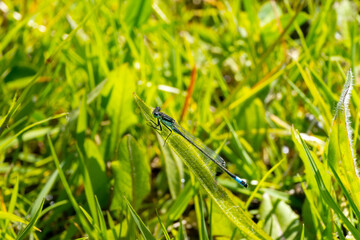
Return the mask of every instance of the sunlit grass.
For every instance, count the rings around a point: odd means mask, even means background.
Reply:
[[[78,238],[101,239],[213,239],[222,237],[228,239],[279,239],[331,239],[335,236],[360,238],[359,228],[360,206],[357,148],[359,144],[359,98],[358,94],[359,48],[357,3],[348,1],[322,2],[302,1],[298,2],[210,1],[69,1],[65,2],[7,1],[0,3],[0,129],[1,183],[0,239],[74,239]],[[226,160],[228,169],[249,182],[249,189],[244,189],[224,174],[211,174],[204,162],[204,157],[175,135],[165,145],[162,138],[167,132],[157,133],[145,123],[152,117],[149,106],[157,106]]]

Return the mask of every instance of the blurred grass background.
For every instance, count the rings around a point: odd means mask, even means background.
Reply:
[[[359,1],[252,1],[248,0],[220,1],[213,0],[173,1],[15,1],[0,1],[0,175],[1,193],[0,229],[1,239],[72,239],[88,237],[92,239],[249,239],[248,231],[235,223],[238,219],[229,219],[214,197],[210,197],[179,156],[149,127],[133,97],[133,91],[151,107],[159,106],[190,132],[219,153],[227,162],[228,169],[248,181],[250,187],[246,190],[220,172],[216,182],[228,189],[235,208],[241,208],[248,224],[264,231],[258,239],[356,239],[359,235],[359,178],[353,177],[355,157],[342,149],[358,149],[359,111],[358,81],[359,77]],[[350,67],[353,73],[354,86],[348,110],[347,103],[337,105]],[[352,121],[346,121],[337,111],[346,110]]]

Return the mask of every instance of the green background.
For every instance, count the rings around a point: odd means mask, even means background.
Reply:
[[[1,1],[0,9],[0,238],[7,239],[313,239],[360,239],[360,185],[356,155],[359,144],[360,99],[357,92],[359,79],[359,1],[253,1],[249,0],[219,1],[214,0],[172,1],[53,1]],[[165,145],[166,130],[158,133],[147,125],[147,120],[152,120],[151,111],[156,106],[224,158],[230,171],[247,180],[249,186],[246,190],[221,171],[214,171],[212,164],[188,143],[174,133]]]

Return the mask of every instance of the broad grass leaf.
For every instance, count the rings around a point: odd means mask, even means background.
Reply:
[[[37,69],[30,65],[19,65],[21,64],[13,66],[9,73],[5,78],[4,81],[6,84],[7,89],[21,89],[26,87],[32,80],[35,75],[36,75]]]
[[[117,236],[119,236],[119,233],[117,233],[117,228],[118,228],[120,224],[115,225],[115,224],[114,220],[109,211],[106,211],[107,220],[109,228],[107,230],[107,238],[110,239],[117,239]]]
[[[135,209],[137,209],[142,201],[150,191],[150,168],[145,154],[133,137],[127,134],[121,141],[119,145],[119,155],[118,153],[119,160],[113,161],[111,165],[115,180],[114,187],[114,195],[111,206],[111,210],[120,209],[123,207],[124,199],[124,195],[132,202]]]
[[[199,154],[192,146],[192,145],[180,136],[176,134],[171,134],[167,141],[167,143],[178,155],[188,167],[202,186],[227,217],[238,227],[242,235],[249,239],[270,239],[270,237],[248,217],[242,208],[234,204],[233,200],[229,196],[225,189],[216,181],[203,159]],[[147,121],[151,120],[155,122],[155,118],[152,115],[152,109],[145,104],[135,93],[134,96],[135,100],[141,110]],[[159,134],[165,138],[169,135],[169,131],[165,128]]]
[[[273,6],[271,3],[271,2],[267,2],[263,4],[262,4],[258,12],[258,17],[260,21],[260,26],[263,27],[267,24],[278,19],[278,17],[283,15],[281,8],[279,7],[277,3],[276,2]]]
[[[109,196],[109,186],[108,179],[106,173],[106,169],[105,162],[101,154],[97,145],[91,140],[87,138],[85,141],[84,147],[86,155],[86,165],[89,175],[94,193],[98,198],[99,202],[101,206],[105,206],[107,204]]]
[[[221,209],[216,204],[212,204],[212,213],[210,221],[211,221],[211,230],[212,236],[219,236],[219,235],[230,238],[232,236],[236,239],[241,239],[240,231],[236,231],[235,235],[233,236],[234,232],[237,228],[223,213]],[[210,209],[210,206],[207,207]],[[210,205],[211,203],[207,204]]]
[[[137,79],[135,73],[131,70],[127,64],[124,64],[110,72],[108,76],[108,82],[105,87],[103,91],[103,95],[105,98],[110,96],[109,102],[106,107],[106,113],[111,120],[111,131],[108,138],[108,144],[106,152],[106,155],[116,152],[115,148],[119,142],[121,137],[126,130],[130,126],[136,122],[136,117],[133,111],[133,106],[132,95],[131,95],[135,88],[135,83]],[[114,159],[117,156],[106,156],[106,158]]]
[[[128,3],[125,10],[124,9],[125,15],[125,19],[124,19],[129,29],[133,28],[134,27],[139,27],[147,21],[152,11],[152,1],[150,0],[134,0],[127,2]]]
[[[343,185],[347,187],[358,209],[360,209],[360,181],[358,167],[356,160],[355,152],[353,148],[353,133],[350,121],[350,114],[349,105],[353,81],[354,80],[350,69],[347,74],[347,79],[339,101],[337,105],[335,115],[331,129],[329,143],[329,151],[328,155],[329,163],[338,174]]]
[[[267,126],[265,119],[265,110],[263,104],[260,99],[256,98],[244,108],[240,108],[231,120],[235,119],[234,128],[237,130],[244,130],[247,141],[251,144],[255,151],[260,151],[264,139]]]
[[[301,226],[299,216],[292,210],[290,206],[283,201],[277,198],[273,198],[268,194],[265,193],[263,196],[259,211],[260,215],[260,219],[264,221],[265,230],[272,238],[276,239],[280,237],[286,239],[297,239]]]

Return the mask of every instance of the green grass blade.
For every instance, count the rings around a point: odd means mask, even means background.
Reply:
[[[302,229],[301,233],[300,240],[304,240],[305,238],[304,239],[305,234],[304,236],[305,232],[305,228],[303,223],[302,225]]]
[[[30,213],[30,216],[34,216],[34,215],[36,211],[40,205],[43,199],[48,195],[54,184],[56,180],[58,175],[58,171],[56,169],[48,179],[46,183],[39,194],[34,202],[33,207]]]
[[[19,107],[20,106],[16,101],[17,96],[16,93],[13,99],[12,103],[6,115],[0,119],[0,136],[1,136],[7,126],[10,119]]]
[[[25,238],[31,231],[33,227],[37,221],[40,216],[45,199],[44,198],[41,204],[37,210],[35,214],[32,218],[29,223],[21,233],[17,236],[17,240],[21,240]]]
[[[270,174],[282,164],[286,159],[284,158],[275,165],[268,171],[266,173],[257,185],[256,187],[250,196],[245,205],[245,209],[248,209],[249,206],[256,194],[259,190],[262,185]]]
[[[207,233],[206,223],[205,219],[204,212],[203,200],[201,196],[201,193],[198,193],[195,197],[194,199],[196,216],[198,225],[198,228],[199,238],[205,240],[209,240],[208,231]]]
[[[87,126],[87,111],[86,96],[83,96],[85,97],[81,100],[80,107],[79,115],[77,120],[76,133],[76,138],[79,146],[83,152],[85,152],[84,147],[85,138]]]
[[[333,209],[335,213],[341,219],[343,223],[352,234],[355,238],[359,238],[360,240],[360,233],[355,227],[348,219],[341,210],[335,201],[332,197],[328,190],[325,186],[323,179],[315,162],[311,154],[309,149],[304,141],[301,137],[297,130],[296,131],[293,126],[292,130],[292,134],[293,140],[298,150],[304,154],[309,162],[312,170],[312,172],[315,177],[317,185],[318,188],[322,197],[329,207]]]
[[[95,198],[97,213],[99,223],[100,227],[100,233],[102,237],[103,240],[107,240],[107,230],[104,215],[103,215],[101,207],[96,196],[93,198]]]
[[[138,215],[129,202],[125,197],[125,200],[131,215],[133,218],[137,226],[142,234],[143,238],[147,240],[155,240],[155,239],[147,227]]]
[[[87,167],[82,153],[78,146],[77,145],[78,154],[79,152],[80,168],[82,173],[86,199],[93,219],[94,219],[94,226],[95,224],[98,228],[99,227],[99,223],[98,221],[97,214],[96,205],[94,197],[94,192],[92,186],[91,181]]]
[[[179,229],[177,234],[176,236],[176,240],[183,240],[188,239],[186,235],[186,230],[185,232],[184,227],[182,221],[178,222],[180,223]]]
[[[156,209],[156,214],[160,225],[163,233],[165,237],[166,240],[170,240],[170,237],[165,226],[161,220],[160,216],[159,215],[157,210]]]
[[[300,63],[296,62],[296,64],[299,70],[301,75],[305,82],[315,101],[317,102],[326,128],[324,129],[329,132],[330,127],[330,123],[332,118],[331,109],[329,104],[325,102],[324,98],[320,95],[318,88],[318,87],[314,82],[311,76],[309,71],[306,71],[303,67]]]
[[[57,208],[65,205],[69,203],[69,201],[67,200],[64,200],[57,202],[52,205],[51,205],[46,208],[41,212],[41,216],[42,216],[51,211]]]
[[[253,87],[245,94],[231,103],[229,106],[229,110],[231,110],[243,105],[253,98],[257,96],[258,92],[259,93],[268,86],[276,80],[284,73],[284,69],[281,69],[278,71],[273,75],[268,78],[265,79],[257,84]]]
[[[176,134],[172,134],[168,139],[167,144],[173,149],[189,168],[199,182],[213,200],[220,208],[223,212],[239,229],[242,235],[243,235],[250,239],[271,239],[268,235],[250,219],[240,207],[235,205],[224,188],[217,183],[209,169],[202,158],[200,156],[193,148],[191,144],[181,137]],[[155,119],[152,115],[152,109],[146,105],[135,93],[134,96],[135,100],[141,110],[147,121],[151,120],[155,122]],[[168,136],[169,132],[165,129],[159,134],[165,138]]]
[[[168,210],[167,213],[169,217],[169,221],[174,221],[179,219],[188,206],[190,201],[196,193],[198,190],[198,184],[195,184],[195,186],[189,181],[185,186],[181,193],[180,193],[178,197],[173,204]]]
[[[10,203],[8,208],[8,212],[11,213],[13,213],[15,208],[15,205],[17,201],[19,188],[19,177],[17,174],[16,178],[16,182],[11,195]],[[8,224],[8,220],[5,225],[4,229],[6,229]],[[38,209],[38,208],[39,207],[35,208]],[[33,216],[32,214],[31,217]]]
[[[95,224],[94,220],[90,214],[81,206],[79,208],[85,217],[88,222],[93,226],[96,231],[96,234],[99,234],[100,232],[100,230],[99,225]],[[94,236],[98,236],[96,235],[94,234]]]
[[[87,233],[91,236],[93,235],[93,234],[90,227],[84,218],[84,217],[77,203],[75,198],[72,193],[72,191],[68,183],[64,173],[61,167],[60,168],[60,163],[59,161],[53,145],[51,139],[49,135],[47,135],[49,145],[53,158],[55,164],[59,174],[60,179],[62,183],[70,201],[83,227]]]

